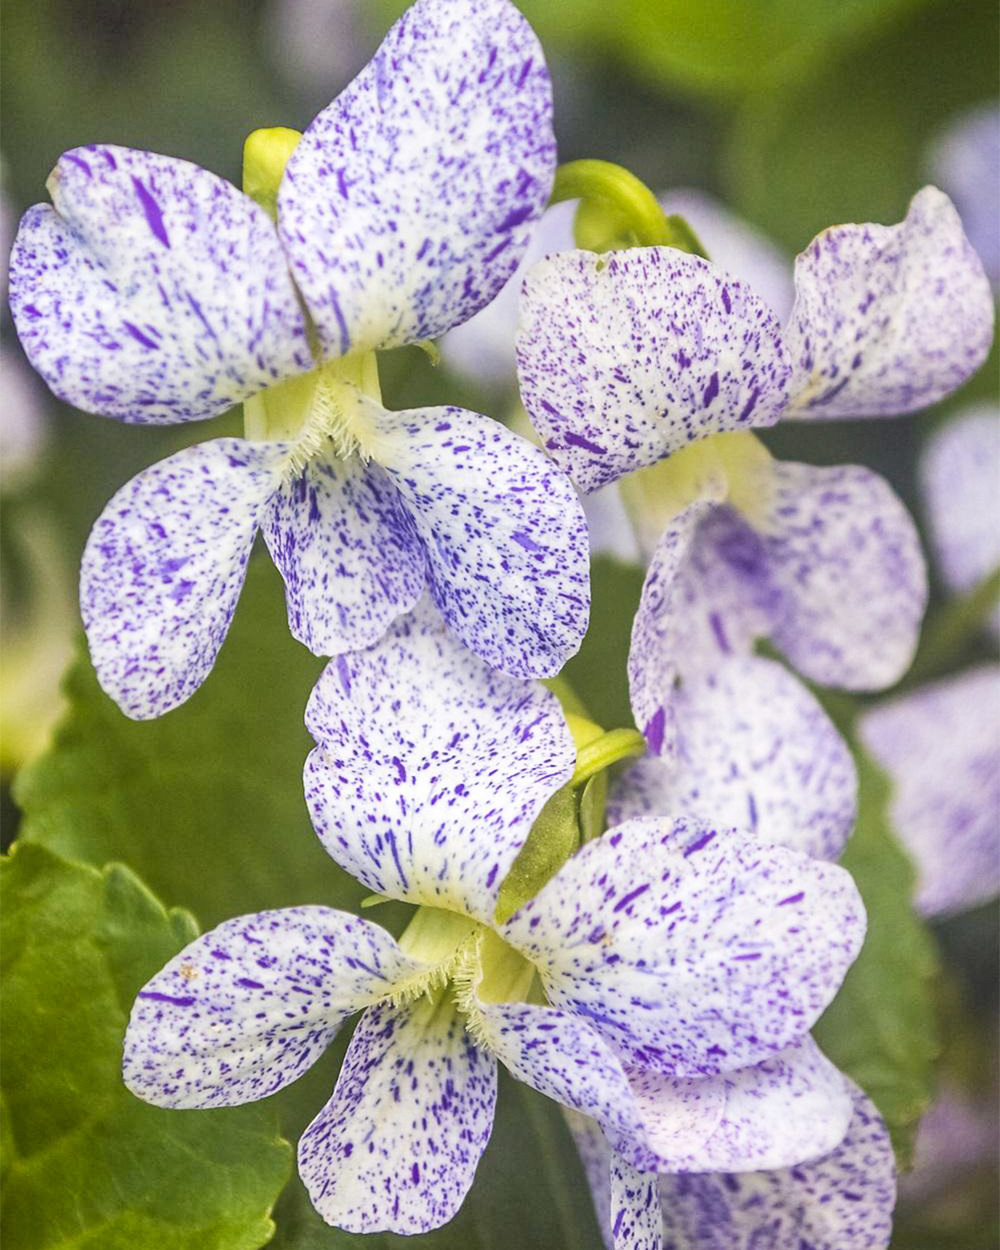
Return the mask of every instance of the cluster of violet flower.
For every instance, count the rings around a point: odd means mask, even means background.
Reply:
[[[755,646],[765,638],[809,681],[859,692],[889,687],[911,663],[926,599],[926,572],[914,525],[887,483],[867,469],[778,463],[751,432],[779,421],[908,413],[948,395],[984,360],[993,334],[991,288],[946,195],[926,187],[898,226],[846,225],[822,233],[795,263],[795,306],[784,328],[756,292],[704,259],[669,246],[555,253],[524,280],[516,348],[521,394],[542,448],[485,416],[452,407],[389,412],[381,404],[375,351],[435,339],[491,302],[515,272],[552,191],[556,162],[549,77],[534,33],[508,0],[416,0],[355,80],[306,129],[250,136],[244,192],[186,161],[110,145],[66,152],[50,178],[51,202],[25,214],[13,249],[9,297],[29,360],[62,400],[120,421],[155,424],[209,419],[243,402],[247,437],[202,441],[139,474],[110,501],[89,537],[80,578],[83,618],[100,683],[129,717],[157,717],[186,700],[209,674],[232,617],[258,529],[284,579],[291,633],[329,663],[309,700],[305,797],[317,835],[333,859],[378,896],[417,908],[399,940],[369,919],[313,905],[236,917],[190,943],[138,993],[127,1032],[123,1075],[130,1090],[160,1107],[210,1108],[264,1098],[296,1079],[319,1058],[347,1017],[360,1013],[335,1089],[299,1142],[299,1171],[320,1216],[347,1231],[427,1232],[452,1219],[469,1189],[493,1124],[497,1063],[563,1106],[582,1154],[606,1242],[613,1247],[888,1246],[896,1184],[889,1135],[870,1099],[824,1057],[809,1035],[863,944],[866,914],[850,875],[835,864],[854,822],[857,783],[850,753],[806,684]],[[632,706],[648,753],[614,782],[603,821],[557,855],[529,856],[544,808],[580,788],[613,736],[571,714],[534,678],[555,676],[583,640],[589,613],[588,528],[579,497],[617,483],[649,563],[628,660]]]

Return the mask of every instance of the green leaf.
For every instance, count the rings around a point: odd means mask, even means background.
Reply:
[[[252,1250],[268,1241],[273,1225],[268,1215],[290,1171],[291,1151],[276,1133],[273,1112],[260,1105],[230,1110],[178,1112],[149,1107],[125,1090],[120,1073],[124,1027],[137,989],[196,932],[185,913],[169,913],[128,869],[116,864],[101,871],[62,860],[39,846],[18,846],[0,870],[5,1048],[2,1082],[5,1118],[4,1250],[131,1250],[148,1246],[163,1250]]]
[[[900,1163],[907,1167],[911,1161],[915,1131],[933,1093],[934,1061],[940,1049],[933,983],[937,971],[936,950],[929,931],[911,904],[915,875],[912,866],[890,830],[886,809],[890,791],[889,781],[863,752],[855,751],[859,778],[859,812],[857,824],[840,863],[854,876],[868,912],[868,934],[860,956],[849,971],[841,991],[816,1026],[815,1037],[827,1055],[870,1094],[889,1127]]]
[[[301,1184],[295,1179],[285,1192],[274,1214],[279,1228],[270,1250],[404,1250],[425,1247],[429,1250],[509,1250],[513,1247],[564,1248],[575,1250],[603,1250],[604,1244],[596,1223],[586,1179],[560,1110],[554,1103],[508,1077],[501,1068],[497,1114],[491,1139],[480,1163],[475,1182],[457,1217],[441,1230],[413,1238],[389,1234],[352,1235],[326,1226],[316,1215]]]
[[[206,928],[232,916],[272,907],[314,903],[355,910],[367,891],[334,864],[313,832],[303,798],[302,767],[312,743],[303,725],[304,706],[323,664],[289,636],[280,581],[266,557],[253,558],[230,636],[211,675],[188,703],[156,721],[130,722],[100,690],[84,649],[66,678],[69,710],[50,751],[20,774],[13,792],[25,815],[19,838],[99,866],[118,859],[128,862],[161,899],[190,908]],[[378,919],[392,918],[393,909],[387,906]]]
[[[606,556],[599,556],[592,561],[591,574],[592,601],[590,626],[579,653],[570,659],[560,674],[586,706],[588,716],[607,729],[633,725],[628,691],[627,664],[633,618],[638,607],[644,576],[642,568]]]
[[[906,24],[844,54],[791,90],[763,96],[746,109],[734,134],[728,165],[728,181],[735,203],[777,240],[798,251],[813,235],[832,224],[850,221],[896,222],[904,215],[908,201],[926,180],[927,147],[937,129],[951,117],[996,93],[997,8],[977,0],[960,0],[918,11]]]

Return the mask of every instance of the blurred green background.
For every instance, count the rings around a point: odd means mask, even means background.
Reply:
[[[653,188],[703,187],[762,230],[791,258],[822,227],[843,220],[897,221],[928,176],[929,152],[937,136],[966,111],[998,96],[1000,25],[995,0],[525,0],[520,6],[537,28],[553,70],[560,158],[598,157],[628,166]],[[4,0],[0,6],[3,199],[12,218],[45,195],[44,181],[62,150],[91,141],[123,144],[188,158],[239,183],[242,139],[259,125],[304,127],[361,66],[403,4],[398,0],[92,0]],[[27,403],[38,431],[34,451],[0,491],[5,658],[0,692],[3,708],[4,835],[9,842],[17,821],[6,784],[17,766],[36,751],[56,701],[56,683],[75,629],[75,573],[88,529],[113,491],[139,469],[208,434],[204,426],[171,430],[128,427],[59,406],[38,383],[24,396],[6,355],[0,415],[6,430]],[[997,399],[996,349],[986,368],[946,405],[909,419],[787,427],[768,436],[770,446],[792,459],[865,462],[886,475],[920,516],[913,473],[921,442],[933,425],[966,404]],[[983,1250],[993,1243],[992,1184],[979,1177],[967,1196],[951,1189],[936,1208],[903,1221],[894,1246]],[[432,367],[420,352],[410,348],[385,361],[386,400],[396,408],[444,398],[505,417],[510,400]],[[997,911],[990,907],[940,927],[939,936],[968,997],[987,1019],[995,1007]],[[3,346],[17,352],[9,315],[3,313]]]

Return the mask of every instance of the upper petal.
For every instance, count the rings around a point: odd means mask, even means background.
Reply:
[[[503,937],[536,965],[552,1006],[585,1015],[630,1064],[678,1076],[704,1077],[748,1066],[802,1037],[832,998],[861,947],[865,926],[864,909],[852,880],[844,870],[791,851],[685,820],[631,820],[583,847],[501,930]]]
[[[949,591],[968,594],[1000,565],[1000,527],[996,512],[998,466],[1000,462],[1000,407],[985,404],[965,412],[934,432],[924,448],[919,467],[928,528],[941,577]],[[993,614],[993,632],[1000,636],[1000,607]]]
[[[131,1092],[156,1105],[176,1108],[230,1106],[265,1097],[301,1076],[325,1049],[344,1019],[391,991],[395,982],[424,967],[402,953],[389,933],[363,919],[323,907],[304,906],[233,918],[193,941],[148,982],[136,998],[125,1039],[124,1080]]]
[[[525,279],[516,347],[522,400],[547,449],[581,491],[590,492],[638,468],[656,462],[694,440],[719,432],[774,424],[785,404],[789,370],[775,317],[748,287],[698,257],[661,247],[604,254],[570,250],[536,264]]]
[[[791,415],[832,418],[886,416],[911,412],[935,403],[963,383],[985,360],[992,340],[994,313],[992,294],[982,264],[963,233],[961,221],[948,197],[934,187],[926,187],[912,199],[905,221],[891,227],[871,223],[836,226],[821,233],[795,261],[796,301],[785,336],[793,367]]]
[[[526,21],[507,0],[417,0],[391,29],[373,59],[336,100],[314,119],[289,161],[279,192],[279,231],[328,357],[435,337],[466,319],[492,299],[517,267],[533,222],[543,211],[551,189],[556,160],[550,83],[541,48]]]
[[[263,520],[264,538],[285,583],[290,631],[316,655],[330,656],[368,646],[379,640],[393,619],[412,608],[425,588],[425,554],[394,486],[380,467],[354,456],[344,459],[324,458],[311,460],[297,477],[283,484],[273,496]]]
[[[888,1133],[873,1104],[853,1085],[853,1114],[847,1134],[838,1147],[820,1160],[775,1170],[752,1172],[660,1175],[659,1188],[667,1246],[715,1250],[745,1250],[747,1246],[806,1247],[815,1250],[886,1250],[891,1236],[891,1217],[896,1195],[894,1157]]]
[[[858,725],[863,743],[887,772],[894,788],[889,811],[894,829],[917,864],[918,875],[916,902],[922,912],[933,915],[966,909],[1000,894],[1000,736],[997,729],[997,712],[1000,707],[1000,666],[991,663],[948,678],[876,706],[863,714]]]
[[[822,467],[776,462],[769,510],[762,526],[771,585],[775,593],[771,609],[770,637],[797,669],[816,682],[856,690],[878,690],[896,682],[910,666],[916,647],[928,595],[926,567],[916,528],[906,508],[883,478],[860,465]]]
[[[488,417],[453,407],[385,414],[379,457],[403,498],[426,550],[431,591],[451,630],[492,666],[519,678],[553,676],[579,648],[587,628],[590,603],[587,527],[582,507],[569,481],[538,448]]]
[[[662,756],[650,755],[637,763],[615,782],[608,806],[608,820],[611,825],[638,816],[652,816],[678,812],[699,816],[822,859],[837,860],[850,834],[856,814],[857,777],[850,751],[812,693],[780,664],[753,655],[723,657],[714,672],[686,682],[674,692],[670,703],[671,739]]]
[[[114,495],[92,528],[83,557],[80,588],[81,610],[95,668],[102,687],[127,715],[139,720],[158,716],[188,699],[211,671],[233,616],[261,515],[280,478],[286,447],[279,443],[253,443],[238,439],[221,439],[189,447],[141,472]]]
[[[415,612],[395,622],[383,640],[369,650],[342,656],[328,666],[314,690],[306,712],[307,726],[319,744],[306,764],[306,796],[315,829],[337,863],[377,893],[463,912],[490,923],[502,882],[546,799],[572,776],[576,750],[555,696],[541,686],[509,678],[491,669],[446,632],[439,615],[425,599]]]
[[[18,334],[31,362],[58,397],[78,407],[128,422],[159,424],[213,417],[279,379],[311,368],[304,322],[273,223],[261,208],[226,181],[186,161],[122,147],[93,145],[63,154],[48,181],[54,207],[35,205],[23,217],[12,254],[10,300]]]
[[[386,1003],[369,1008],[357,1025],[331,1099],[301,1137],[298,1150],[299,1173],[319,1214],[328,1223],[352,1232],[391,1231],[404,1234],[426,1232],[443,1225],[457,1213],[469,1189],[492,1128],[496,1094],[495,1060],[474,1046],[448,994],[393,1007]]]

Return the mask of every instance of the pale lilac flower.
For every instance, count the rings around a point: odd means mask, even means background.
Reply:
[[[865,711],[858,723],[863,743],[888,775],[893,788],[889,812],[894,829],[913,860],[917,871],[916,905],[927,916],[950,914],[989,900],[1000,891],[1000,664],[987,663],[919,688]],[[928,528],[941,577],[949,591],[967,594],[1000,566],[1000,411],[985,407],[965,412],[931,435],[919,465]],[[994,634],[1000,634],[1000,609],[990,617]]]
[[[962,219],[965,230],[994,286],[1000,283],[1000,106],[994,101],[962,115],[938,137],[931,150],[929,162],[930,175],[952,198]]]
[[[853,808],[851,769],[829,723],[806,691],[752,653],[758,640],[768,639],[811,681],[858,691],[880,689],[898,680],[912,659],[926,602],[926,570],[913,521],[884,479],[861,466],[821,467],[775,462],[749,432],[788,416],[850,417],[911,411],[946,395],[983,361],[992,336],[993,308],[988,283],[949,200],[932,187],[916,195],[905,221],[896,226],[841,226],[823,232],[795,262],[796,305],[784,332],[767,306],[745,284],[699,258],[662,247],[606,254],[566,252],[538,264],[526,280],[517,350],[523,401],[551,454],[585,493],[621,479],[642,547],[653,553],[634,627],[629,671],[633,710],[654,752],[690,762],[689,798],[717,798],[726,772],[699,766],[697,720],[728,725],[716,761],[740,738],[739,754],[728,757],[735,771],[798,773],[815,798],[812,830],[828,852],[845,838]],[[739,825],[753,827],[761,812],[743,794],[744,815],[722,808]],[[795,791],[782,781],[774,790],[781,803]],[[769,712],[772,698],[786,707],[781,719]]]
[[[764,1250],[884,1250],[889,1245],[896,1194],[894,1156],[887,1129],[870,1100],[852,1083],[843,1078],[850,1092],[851,1114],[846,1134],[832,1151],[789,1166],[660,1174],[643,1173],[614,1157],[597,1126],[575,1115],[570,1121],[590,1185],[598,1221],[608,1250]]]
[[[696,821],[671,818],[630,822],[587,844],[509,918],[497,917],[502,887],[544,802],[574,773],[574,744],[554,695],[493,671],[451,637],[426,601],[373,648],[331,661],[310,700],[306,719],[318,743],[306,766],[306,796],[317,832],[333,857],[375,893],[421,906],[400,943],[368,921],[320,907],[288,909],[230,921],[190,945],[139,993],[124,1052],[126,1081],[139,1096],[165,1107],[211,1107],[262,1097],[295,1079],[318,1057],[348,1014],[363,1010],[332,1097],[299,1143],[299,1171],[324,1219],[354,1231],[422,1232],[451,1219],[468,1189],[492,1125],[497,1058],[519,1079],[597,1122],[628,1164],[645,1168],[724,1160],[737,1150],[768,1159],[775,1151],[822,1152],[842,1137],[851,1114],[842,1079],[806,1035],[836,991],[863,938],[864,912],[850,877],[839,868]]]
[[[95,666],[104,689],[134,718],[157,716],[190,696],[209,672],[232,617],[258,527],[285,581],[292,633],[317,654],[330,655],[370,644],[429,587],[452,629],[493,664],[517,675],[553,674],[581,642],[588,608],[585,525],[573,490],[542,452],[485,417],[451,407],[389,413],[380,405],[374,351],[436,337],[486,304],[512,273],[550,191],[555,163],[549,78],[537,39],[508,0],[418,0],[395,25],[368,66],[312,123],[289,159],[277,196],[277,227],[262,208],[223,180],[182,160],[117,147],[93,146],[64,154],[49,183],[55,206],[38,205],[25,214],[14,250],[11,303],[21,339],[32,362],[60,397],[80,407],[128,422],[169,423],[211,417],[244,400],[251,439],[218,439],[185,450],[140,474],[113,498],[93,529],[82,563],[81,604]]]

